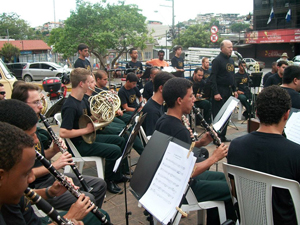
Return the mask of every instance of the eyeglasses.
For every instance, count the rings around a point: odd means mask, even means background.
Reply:
[[[38,106],[42,105],[42,101],[41,100],[37,100],[33,102],[26,102],[30,104],[36,104],[34,105]]]
[[[1,95],[5,95],[7,93],[5,91],[1,91],[0,94]]]

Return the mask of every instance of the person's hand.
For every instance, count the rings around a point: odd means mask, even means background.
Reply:
[[[58,139],[59,144],[63,150],[67,150],[67,147],[64,140],[61,138]],[[59,146],[54,142],[53,143],[53,149],[55,152],[59,152],[60,150]]]
[[[243,94],[245,93],[242,91],[237,91],[238,95]]]
[[[61,195],[67,191],[67,190],[60,182],[56,180],[49,189],[48,191],[50,195],[51,196],[55,196],[57,197]],[[66,176],[65,176],[68,183],[70,183],[72,187],[76,190],[80,189],[79,188],[79,187],[74,184],[72,178],[70,178]]]
[[[220,94],[216,94],[215,96],[214,94],[214,98],[216,101],[220,101],[222,98]]]
[[[86,129],[85,127],[86,131],[86,134],[92,133],[94,131],[94,127],[92,123],[88,123]]]
[[[120,109],[119,108],[116,112],[116,115],[119,116],[123,116],[123,111]]]
[[[216,162],[222,159],[227,156],[228,152],[228,146],[223,143],[217,148],[216,148],[212,155],[212,157],[215,157],[216,161]]]
[[[213,140],[213,139],[210,134],[209,132],[206,132],[199,141],[196,142],[198,142],[197,147],[205,146],[212,142]]]
[[[234,92],[234,97],[237,98],[238,98],[238,93],[236,92]]]
[[[70,218],[78,220],[82,220],[85,216],[95,208],[95,207],[94,203],[90,208],[91,202],[89,197],[84,195],[85,194],[81,194],[75,203],[71,205],[71,206],[67,214],[66,213],[66,218]]]
[[[72,155],[68,152],[66,152],[62,154],[53,164],[53,165],[56,169],[60,169],[66,166],[67,165],[74,165],[74,163],[72,159]]]

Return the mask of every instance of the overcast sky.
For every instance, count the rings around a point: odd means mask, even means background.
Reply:
[[[0,13],[8,13],[15,12],[23,19],[29,23],[29,25],[33,27],[41,25],[44,23],[54,21],[54,1],[55,3],[55,17],[57,22],[59,19],[64,20],[69,17],[70,11],[75,9],[76,5],[76,0],[20,0],[11,0],[1,4]],[[183,21],[195,18],[197,14],[204,13],[238,13],[242,15],[245,15],[253,11],[253,0],[178,0],[174,0],[175,24],[179,21]],[[172,0],[125,0],[125,4],[137,4],[142,11],[142,14],[147,17],[148,20],[157,20],[170,25],[172,22],[172,8],[167,6],[172,6]],[[110,3],[118,3],[118,0],[106,0]],[[88,0],[92,3],[98,2],[101,0]]]

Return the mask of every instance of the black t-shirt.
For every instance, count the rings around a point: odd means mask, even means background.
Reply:
[[[299,92],[295,91],[294,89],[282,87],[282,88],[288,92],[291,98],[292,106],[292,108],[300,109],[300,96]]]
[[[6,225],[6,224],[3,218],[1,211],[0,212],[0,224],[2,225]]]
[[[151,79],[150,81],[145,84],[143,93],[143,97],[147,99],[147,100],[151,98],[153,94],[153,83]]]
[[[270,76],[267,80],[264,86],[265,87],[267,87],[273,85],[278,85],[278,86],[282,84],[282,79],[278,74],[278,73],[275,74]]]
[[[164,115],[160,117],[156,124],[156,130],[165,134],[176,138],[186,143],[190,144],[192,143],[191,136],[188,130],[182,123],[178,118],[164,114]]]
[[[69,96],[65,101],[62,107],[61,113],[62,115],[62,121],[61,128],[63,128],[69,130],[75,129],[79,129],[79,119],[83,114],[87,114],[87,108],[85,103],[74,98],[73,96],[69,95]],[[79,137],[71,138],[71,139],[74,144],[79,142],[83,140],[81,136],[77,136]]]
[[[171,61],[171,65],[172,67],[176,67],[178,69],[184,69],[184,62],[183,58],[179,57],[179,58],[176,56],[174,56]],[[176,76],[179,77],[184,77],[184,72],[183,71],[175,73]]]
[[[138,105],[136,98],[142,97],[140,91],[136,87],[129,90],[125,89],[125,87],[123,86],[119,89],[118,95],[121,101],[121,105],[126,104],[127,102],[128,107],[136,108]]]
[[[133,72],[137,74],[142,74],[143,72],[143,66],[141,62],[140,61],[134,62],[131,61],[126,64],[126,69],[131,69],[129,68],[138,69],[136,70],[131,70],[133,71],[128,70],[124,73],[127,74],[130,72]],[[143,88],[143,84],[141,79],[139,79],[137,83],[137,87],[139,90]]]
[[[263,85],[265,85],[267,80],[270,76],[275,75],[271,72],[269,72],[265,74],[263,78]]]
[[[202,66],[203,72],[203,76],[204,74],[203,79],[204,80],[205,80],[209,78],[211,73],[211,72],[208,68],[208,70],[203,69],[203,68]]]
[[[91,67],[90,63],[87,59],[83,60],[79,58],[75,61],[74,66],[74,68],[84,68],[88,70],[89,71],[91,71]]]
[[[300,182],[300,157],[298,157],[300,153],[300,145],[297,144],[287,139],[281,135],[275,134],[256,132],[251,133],[233,140],[230,145],[227,159],[229,164],[240,166],[278,176]],[[287,190],[275,189],[273,196],[273,208],[274,224],[297,224],[289,192]]]
[[[193,93],[196,97],[197,94],[199,94],[203,95],[203,91],[205,86],[205,81],[202,79],[199,83],[198,81],[194,81],[193,77],[186,78],[189,80],[193,83]]]
[[[249,80],[250,82],[249,74],[247,73],[242,74],[238,72],[235,75],[235,82],[236,90],[239,91],[237,90],[244,92],[245,96],[249,99],[250,97]]]
[[[155,127],[156,123],[161,116],[164,115],[164,107],[155,101],[151,98],[150,98],[145,105],[142,110],[142,112],[147,113],[147,115],[142,125],[145,132],[147,136],[152,135],[155,130]]]

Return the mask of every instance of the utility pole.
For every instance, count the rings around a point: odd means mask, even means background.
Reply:
[[[53,4],[54,16],[54,23],[56,23],[56,19],[55,10],[55,0],[53,0]],[[55,29],[56,27],[56,25],[54,24]]]

